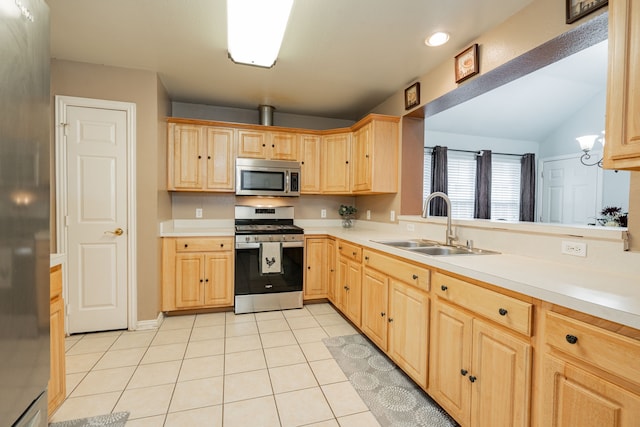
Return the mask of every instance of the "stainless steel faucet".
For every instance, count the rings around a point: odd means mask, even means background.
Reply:
[[[430,201],[436,197],[440,197],[445,201],[447,209],[447,218],[446,241],[446,245],[450,246],[457,237],[452,231],[451,220],[451,204],[450,200],[446,194],[442,192],[433,192],[425,199],[423,207],[422,217],[427,219],[428,215],[428,209]]]

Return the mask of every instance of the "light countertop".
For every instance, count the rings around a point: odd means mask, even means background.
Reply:
[[[393,240],[416,237],[409,235],[404,235],[395,231],[379,231],[361,228],[344,229],[338,226],[313,226],[308,224],[304,227],[306,235],[328,235],[411,260],[436,268],[488,283],[532,297],[635,328],[640,329],[640,277],[615,273],[611,271],[591,270],[582,267],[530,257],[508,254],[461,256],[432,256],[416,253],[375,242],[381,240]],[[234,236],[233,222],[214,221],[206,224],[201,222],[201,227],[188,226],[188,220],[183,224],[174,222],[161,230],[161,236],[166,237],[193,236]]]
[[[57,253],[53,253],[55,254],[50,254],[50,268],[64,263],[66,259],[66,255],[65,254]]]

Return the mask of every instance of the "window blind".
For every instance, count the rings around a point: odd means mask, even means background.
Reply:
[[[518,221],[519,217],[520,189],[520,157],[499,155],[494,154],[492,164],[492,177],[491,196],[492,200],[491,207],[491,219],[496,219]]]
[[[452,218],[465,219],[467,218],[472,219],[474,215],[475,187],[476,173],[476,164],[475,153],[450,151],[448,155],[448,195],[451,201],[452,209]]]

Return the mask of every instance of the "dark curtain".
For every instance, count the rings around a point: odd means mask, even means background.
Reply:
[[[521,161],[521,179],[520,202],[520,213],[519,217],[520,221],[526,221],[533,222],[535,219],[535,183],[536,179],[535,164],[535,154],[531,153],[523,154]]]
[[[490,219],[491,215],[491,187],[492,165],[492,154],[490,150],[482,150],[476,157],[476,178],[475,195],[474,218],[486,219]]]
[[[448,193],[448,181],[447,174],[448,170],[447,159],[447,147],[439,146],[433,147],[432,158],[431,192],[439,192]],[[447,214],[446,204],[443,199],[439,197],[431,200],[429,208],[429,216],[446,216]]]

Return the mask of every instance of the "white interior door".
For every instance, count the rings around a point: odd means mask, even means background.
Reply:
[[[128,327],[128,242],[129,236],[127,187],[128,183],[128,152],[127,111],[71,105],[67,105],[64,110],[64,135],[66,154],[66,242],[68,291],[67,297],[68,333],[124,329]]]
[[[543,160],[543,170],[541,208],[541,222],[572,224],[579,224],[586,225],[594,222],[594,218],[597,214],[601,200],[601,176],[600,169],[595,166],[583,166],[578,158],[564,158]]]

